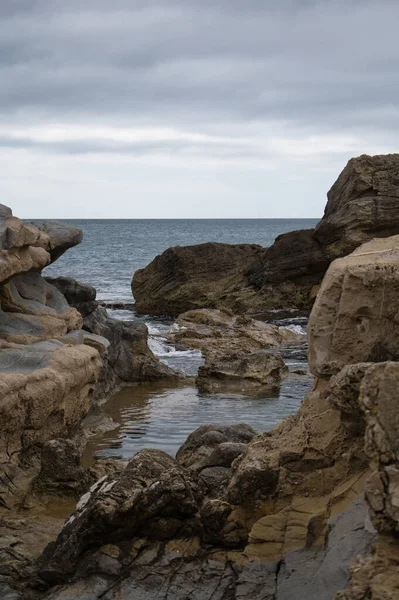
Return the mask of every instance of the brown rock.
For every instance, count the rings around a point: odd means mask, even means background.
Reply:
[[[309,364],[312,374],[321,377],[329,377],[342,369],[345,365],[361,362],[378,362],[386,360],[396,360],[399,356],[399,324],[397,306],[397,299],[399,292],[399,236],[385,239],[376,239],[363,245],[347,257],[334,261],[328,270],[314,305],[309,322]]]
[[[236,308],[237,300],[233,294],[245,287],[245,272],[257,260],[261,250],[260,246],[246,244],[232,245],[211,242],[194,246],[179,246],[170,248],[153,260],[148,267],[135,272],[132,283],[132,290],[136,303],[136,309],[139,313],[164,314],[176,315],[192,309],[201,308],[219,308],[221,294],[225,299],[222,305]]]
[[[205,365],[199,368],[196,384],[201,393],[216,393],[226,391],[236,391],[260,394],[271,393],[273,389],[278,388],[284,375],[289,371],[280,355],[268,354],[262,351],[245,354],[236,351],[224,352],[214,352],[207,352]]]

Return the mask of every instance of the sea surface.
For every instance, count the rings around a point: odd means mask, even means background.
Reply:
[[[171,219],[169,220],[70,220],[69,222],[83,229],[84,233],[83,242],[78,246],[69,250],[65,255],[45,270],[45,274],[70,276],[94,286],[98,292],[98,299],[106,301],[132,302],[130,283],[135,271],[146,266],[159,254],[171,246],[197,244],[212,241],[231,243],[249,243],[270,246],[279,234],[298,229],[313,228],[318,219],[214,219],[188,220]]]
[[[210,423],[222,424],[247,423],[260,432],[268,430],[287,416],[297,411],[311,384],[311,374],[301,375],[294,372],[307,369],[306,349],[302,346],[282,352],[291,374],[283,382],[280,389],[267,396],[251,397],[240,394],[199,394],[192,379],[179,385],[141,384],[126,387],[107,402],[103,409],[120,425],[113,430],[91,439],[86,450],[85,461],[89,462],[92,458],[117,457],[127,460],[142,448],[156,448],[174,454],[190,433],[201,424]],[[211,241],[230,243],[249,243],[270,246],[278,235],[295,229],[314,228],[317,219],[245,219],[239,220],[74,220],[69,222],[82,228],[84,232],[83,242],[45,269],[44,273],[53,276],[69,276],[92,285],[97,289],[97,298],[106,303],[132,303],[131,280],[134,272],[143,267],[170,246],[196,244]],[[144,320],[149,329],[149,344],[154,353],[166,364],[187,376],[194,377],[203,361],[200,351],[176,348],[166,340],[166,335],[174,326],[173,319],[150,316],[137,316],[133,310],[109,310],[110,316],[126,320]],[[300,332],[305,332],[307,320],[292,313],[292,318],[274,322]]]

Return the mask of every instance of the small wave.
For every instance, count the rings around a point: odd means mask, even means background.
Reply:
[[[292,324],[282,327],[285,329],[301,335],[306,335],[306,330],[301,325],[297,325]]]

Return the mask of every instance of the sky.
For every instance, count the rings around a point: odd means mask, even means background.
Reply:
[[[0,202],[12,207],[14,214],[23,218],[280,218],[321,217],[327,192],[351,156],[397,152],[399,129],[399,45],[397,41],[399,2],[392,0],[123,0],[0,0]]]

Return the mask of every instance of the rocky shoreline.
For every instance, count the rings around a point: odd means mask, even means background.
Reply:
[[[160,379],[178,380],[180,376],[160,363],[148,347],[146,326],[137,321],[125,322],[110,318],[91,287],[68,278],[43,278],[42,269],[82,240],[81,230],[50,221],[37,227],[20,222],[7,207],[0,206],[0,366],[0,597],[6,600],[156,600],[334,600],[394,600],[399,597],[399,402],[397,392],[399,377],[399,326],[397,303],[399,287],[399,155],[352,158],[329,193],[325,215],[314,230],[281,235],[270,248],[216,244],[170,249],[133,277],[133,287],[138,311],[180,315],[172,341],[203,351],[206,363],[198,375],[198,385],[217,390],[226,384],[261,388],[277,384],[284,375],[284,361],[271,350],[298,341],[298,335],[242,314],[294,307],[306,310],[314,302],[308,326],[309,368],[315,381],[298,412],[264,435],[245,425],[225,426],[203,425],[191,434],[174,458],[158,450],[141,450],[126,463],[108,458],[87,469],[79,462],[88,435],[111,425],[101,412],[101,403],[123,384]]]

